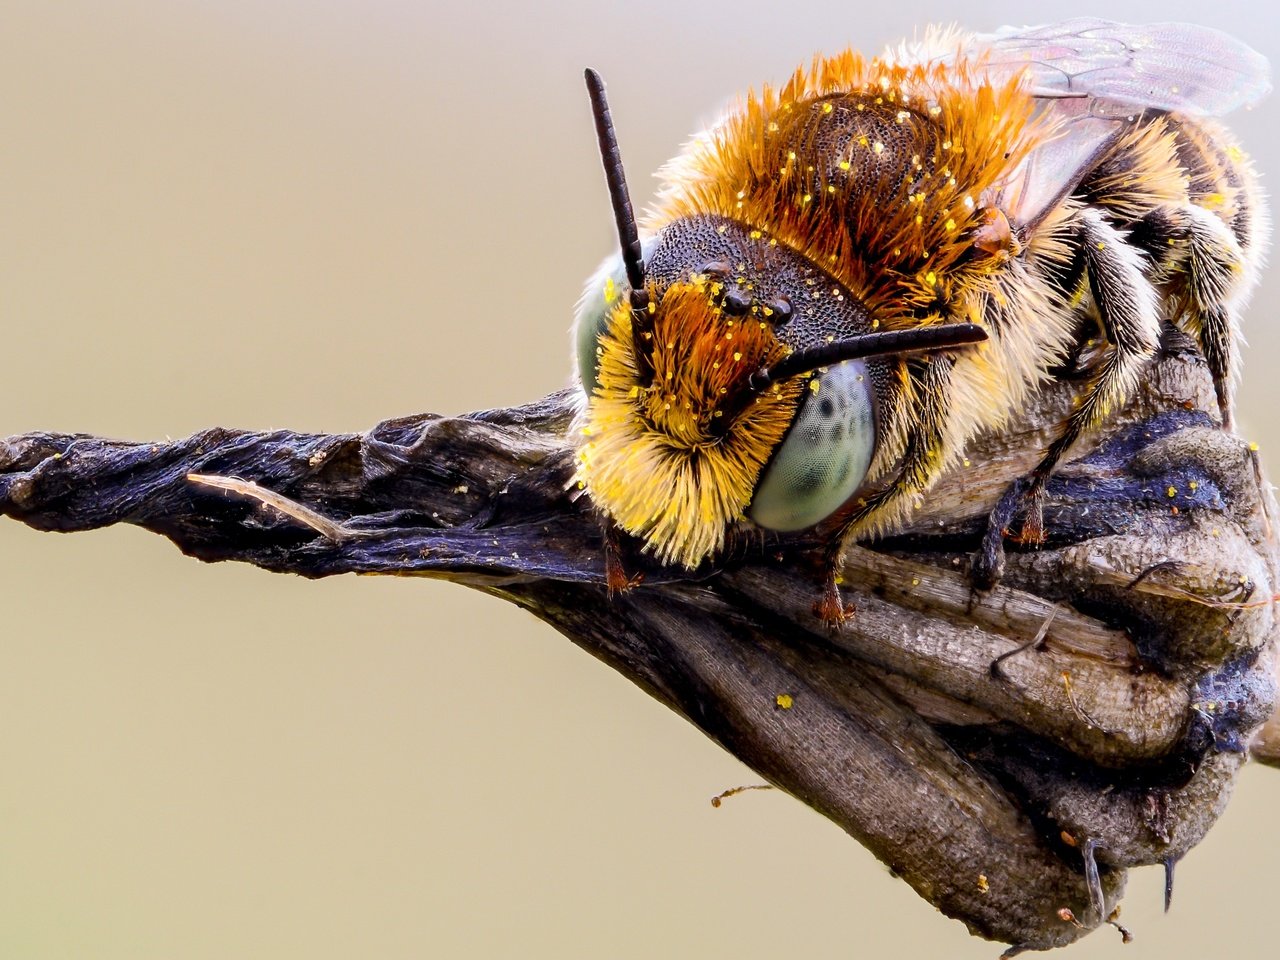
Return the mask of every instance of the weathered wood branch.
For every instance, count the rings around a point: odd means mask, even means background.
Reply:
[[[1030,467],[1070,400],[1070,384],[1044,393],[1038,406],[1003,432],[980,439],[894,538],[852,550],[842,576],[857,613],[834,635],[814,617],[819,534],[791,540],[745,535],[722,564],[690,576],[656,566],[631,549],[627,566],[644,577],[639,587],[612,598],[605,588],[601,526],[588,501],[569,492],[571,397],[561,393],[525,407],[446,418],[425,415],[384,422],[365,434],[328,436],[215,429],[164,445],[38,432],[0,442],[0,511],[34,527],[65,532],[127,522],[158,532],[203,560],[237,560],[310,577],[356,572],[444,577],[504,598],[532,611],[684,716],[775,784],[822,812],[870,848],[929,901],[979,935],[1029,949],[1065,945],[1102,923],[1122,892],[1127,866],[1175,861],[1206,833],[1225,804],[1251,736],[1258,759],[1280,762],[1280,721],[1274,719],[1276,562],[1270,495],[1248,445],[1214,426],[1212,389],[1198,362],[1174,343],[1126,413],[1049,484],[1046,548],[1010,553],[1003,584],[986,594],[970,590],[965,569],[991,507],[1009,482]],[[286,499],[282,511],[189,477],[238,477]],[[1093,851],[1100,873],[1091,880],[1086,849]]]

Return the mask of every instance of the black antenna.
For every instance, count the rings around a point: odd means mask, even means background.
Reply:
[[[629,194],[615,131],[605,92],[604,81],[594,69],[586,68],[585,75],[603,165],[620,241],[625,269],[631,290],[631,299],[637,333],[648,317],[648,296],[645,279],[645,271],[635,215]]]
[[[978,343],[989,339],[984,327],[969,323],[920,326],[904,330],[867,333],[809,349],[794,352],[771,367],[762,367],[750,376],[747,384],[753,393],[762,393],[775,383],[843,361],[868,357],[938,351]]]

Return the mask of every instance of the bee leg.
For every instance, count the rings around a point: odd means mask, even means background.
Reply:
[[[623,561],[623,546],[619,538],[617,530],[610,521],[601,516],[602,538],[607,594],[611,598],[620,593],[624,593],[639,585],[643,578],[643,572],[628,576]]]
[[[841,594],[839,571],[842,566],[838,550],[824,563],[827,569],[822,597],[815,606],[814,612],[830,630],[837,630],[855,614],[856,608],[854,604],[845,602]]]
[[[1224,429],[1233,430],[1232,400],[1231,393],[1238,369],[1239,352],[1237,346],[1239,323],[1232,300],[1244,273],[1245,258],[1239,244],[1228,227],[1217,215],[1196,205],[1189,205],[1178,212],[1187,229],[1188,249],[1187,255],[1188,301],[1184,324],[1197,339],[1212,375]]]
[[[897,472],[887,484],[866,499],[845,519],[828,563],[828,573],[823,598],[819,606],[819,614],[829,626],[836,627],[853,612],[839,600],[838,578],[843,562],[844,546],[866,530],[877,517],[890,519],[906,511],[914,497],[928,488],[944,468],[948,425],[951,360],[944,356],[933,356],[922,362],[921,369],[911,374],[914,411],[907,417],[911,423]]]
[[[1044,486],[1057,464],[1080,436],[1093,428],[1127,400],[1137,380],[1158,350],[1160,327],[1157,293],[1143,272],[1143,262],[1138,253],[1097,210],[1084,209],[1077,218],[1078,241],[1083,252],[1088,283],[1099,321],[1110,347],[1063,428],[1029,476],[1011,486],[989,517],[987,533],[970,569],[973,582],[980,589],[989,589],[999,580],[1004,565],[1003,544],[1006,529],[1021,508],[1025,518],[1017,538],[1020,543],[1037,544],[1044,542],[1043,511]]]

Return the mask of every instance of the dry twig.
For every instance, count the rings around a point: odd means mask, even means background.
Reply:
[[[349,572],[427,575],[452,579],[524,606],[674,709],[778,786],[822,812],[862,842],[929,901],[979,935],[1029,949],[1067,944],[1107,920],[1122,891],[1127,866],[1175,861],[1202,837],[1224,806],[1250,736],[1259,760],[1278,762],[1275,702],[1275,552],[1268,519],[1271,506],[1245,443],[1214,426],[1212,389],[1195,358],[1171,352],[1123,417],[1048,486],[1046,548],[1010,555],[1001,587],[974,594],[965,573],[987,512],[1007,483],[1034,462],[1069,400],[1069,385],[1048,393],[1020,422],[973,445],[967,466],[944,480],[899,535],[851,552],[843,587],[858,612],[835,636],[814,618],[817,543],[747,537],[719,567],[691,577],[655,566],[631,550],[629,570],[644,574],[640,586],[614,598],[606,593],[600,527],[586,500],[568,495],[570,398],[562,393],[524,407],[449,418],[422,416],[389,421],[364,434],[329,436],[213,429],[174,443],[150,444],[37,432],[0,442],[0,511],[39,529],[72,531],[125,522],[166,535],[189,555],[316,577]]]

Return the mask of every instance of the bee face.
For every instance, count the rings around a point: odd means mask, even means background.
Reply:
[[[867,361],[851,360],[761,388],[753,377],[801,349],[868,331],[871,322],[859,301],[827,274],[762,233],[719,218],[693,218],[677,221],[647,245],[647,330],[636,344],[632,303],[618,264],[607,265],[588,292],[579,318],[580,376],[589,393],[578,477],[600,507],[623,528],[647,541],[661,559],[693,567],[722,546],[727,529],[746,516],[765,529],[800,530],[830,515],[853,494],[866,474],[874,444],[874,402]]]

